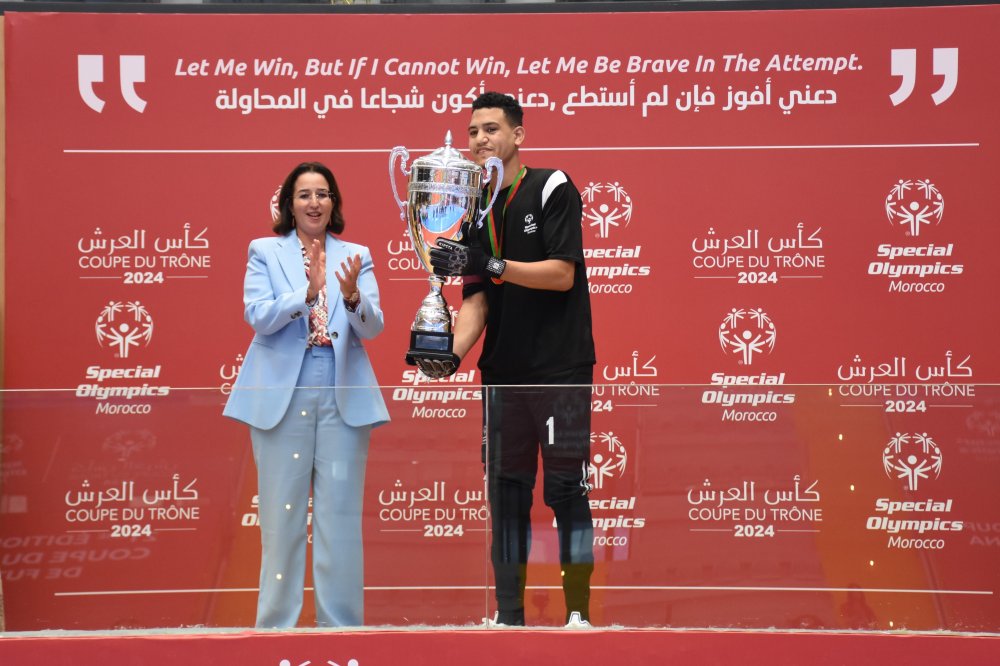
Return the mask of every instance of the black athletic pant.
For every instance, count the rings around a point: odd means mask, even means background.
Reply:
[[[487,464],[487,482],[492,521],[492,546],[491,550],[500,623],[524,625],[524,593],[526,582],[526,566],[531,544],[531,511],[539,450],[542,458],[545,504],[553,510],[556,520],[567,619],[572,611],[580,612],[583,619],[589,619],[590,576],[593,570],[593,526],[589,503],[590,423],[592,368],[588,367],[545,380],[561,386],[490,386],[484,392],[484,460]]]

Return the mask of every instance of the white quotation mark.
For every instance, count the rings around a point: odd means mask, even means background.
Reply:
[[[92,109],[98,113],[102,112],[105,102],[94,91],[94,84],[104,82],[104,57],[100,55],[78,55],[78,82],[79,92],[84,102]],[[121,94],[126,103],[137,112],[142,113],[147,105],[146,101],[139,97],[135,90],[135,84],[145,82],[145,56],[137,55],[121,55],[119,61]]]
[[[898,105],[910,97],[915,87],[917,66],[917,49],[892,49],[891,54],[891,74],[902,78],[898,89],[889,96],[894,106]],[[958,48],[933,48],[933,73],[938,76],[942,76],[943,80],[939,89],[931,95],[935,105],[939,105],[945,101],[952,95],[956,88],[958,80]]]

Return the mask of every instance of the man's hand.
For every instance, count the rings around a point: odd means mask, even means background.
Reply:
[[[406,360],[411,365],[415,364],[423,374],[432,379],[438,379],[452,375],[458,370],[461,360],[458,356],[452,353],[450,359],[431,358],[418,356],[408,356]]]
[[[440,276],[481,275],[486,274],[487,255],[478,247],[474,248],[443,238],[439,238],[436,243],[436,247],[432,247],[429,254],[434,273]]]

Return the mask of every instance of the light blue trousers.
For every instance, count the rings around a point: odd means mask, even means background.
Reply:
[[[366,462],[371,426],[352,427],[344,423],[338,410],[333,389],[335,359],[332,347],[307,348],[297,384],[295,391],[285,416],[274,429],[264,430],[251,427],[251,438],[258,475],[259,513],[262,549],[260,583],[256,622],[258,628],[294,628],[302,609],[306,555],[308,500],[312,488],[313,583],[318,626],[361,626],[364,620],[363,585],[362,506]]]

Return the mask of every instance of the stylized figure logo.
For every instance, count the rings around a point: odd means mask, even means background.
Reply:
[[[913,237],[919,236],[921,227],[932,223],[940,224],[944,210],[944,199],[940,192],[930,180],[899,180],[885,199],[885,211],[891,225],[908,227],[906,235]]]
[[[104,83],[104,55],[78,55],[78,85],[80,96],[87,105],[97,113],[101,113],[106,102],[94,92],[94,83]],[[121,93],[124,100],[131,108],[140,113],[144,112],[147,102],[138,95],[135,90],[135,84],[145,82],[145,56],[139,55],[122,55],[119,59],[119,72]]]
[[[886,476],[906,479],[909,490],[917,491],[920,479],[928,479],[933,472],[935,480],[940,476],[942,464],[942,455],[940,449],[926,433],[914,434],[897,433],[890,440],[882,455],[883,466]]]
[[[733,308],[723,321],[719,329],[719,340],[722,350],[742,357],[740,363],[747,366],[751,365],[754,355],[773,351],[776,340],[776,328],[768,315],[760,308],[746,310]]]
[[[595,453],[592,457],[588,473],[593,480],[592,484],[595,489],[603,488],[605,479],[623,476],[627,465],[627,452],[624,446],[613,432],[601,433],[599,437],[600,443],[604,445],[601,452]],[[591,433],[591,441],[592,447],[598,437],[595,433]]]
[[[134,454],[140,452],[149,451],[156,448],[157,438],[155,434],[148,430],[121,430],[108,437],[102,444],[102,450],[109,452],[117,456],[120,461],[124,462]]]
[[[989,437],[994,437],[1000,434],[1000,407],[991,401],[978,408],[966,417],[966,425],[968,429],[978,433],[981,433]]]
[[[597,236],[601,238],[608,238],[612,227],[628,227],[633,211],[633,206],[631,198],[618,182],[612,183],[590,183],[581,193],[583,204],[583,216],[585,223],[589,222],[590,227],[596,227]]]
[[[290,660],[286,659],[280,659],[278,666],[312,666],[311,660],[307,660],[297,665]],[[346,662],[346,666],[359,666],[359,661],[352,658]],[[340,664],[331,660],[327,660],[325,666],[340,666]]]
[[[279,199],[281,187],[280,184],[274,192],[270,200],[270,212],[273,223],[277,223],[280,217]]]
[[[23,438],[19,434],[11,433],[3,436],[2,440],[0,440],[0,453],[7,455],[11,455],[22,450],[25,445]]]
[[[95,328],[98,342],[103,347],[107,346],[116,350],[116,357],[127,358],[130,350],[134,347],[138,347],[142,343],[149,345],[153,332],[153,321],[146,309],[139,301],[132,301],[124,303],[111,301],[102,311],[97,320]]]

